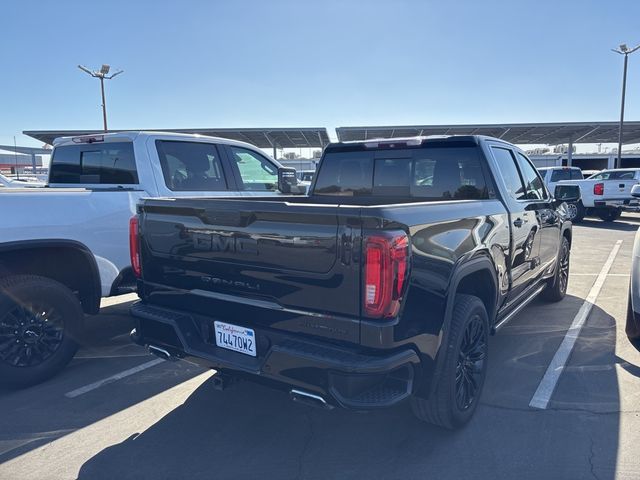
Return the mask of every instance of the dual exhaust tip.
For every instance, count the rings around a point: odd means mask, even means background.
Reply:
[[[333,408],[322,396],[301,390],[297,389],[290,389],[290,396],[293,401],[318,408],[329,410]],[[172,361],[177,360],[166,349],[153,345],[148,345],[147,348],[150,353],[165,360]],[[222,390],[229,384],[228,380],[221,375],[216,374],[213,378],[215,389]]]
[[[296,389],[292,389],[290,392],[290,396],[293,401],[318,408],[321,408],[326,410],[330,410],[334,407],[332,405],[328,404],[324,398],[318,395]]]
[[[148,345],[147,348],[149,352],[150,353],[162,359],[169,361],[174,361],[177,359],[171,355],[168,351],[160,347],[152,345]]]

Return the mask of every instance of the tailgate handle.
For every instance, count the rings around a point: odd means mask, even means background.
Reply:
[[[620,185],[619,183],[619,188],[625,188],[626,186],[625,184],[621,183]]]

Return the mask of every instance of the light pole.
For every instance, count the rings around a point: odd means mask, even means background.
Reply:
[[[615,52],[624,56],[623,81],[622,88],[621,107],[619,131],[618,149],[617,160],[616,158],[615,168],[620,168],[621,164],[622,156],[623,130],[626,88],[627,67],[628,63],[628,55],[640,49],[640,45],[630,49],[626,44],[621,44],[618,49],[611,49]]]
[[[106,104],[104,86],[104,79],[111,79],[120,74],[124,72],[121,70],[117,71],[109,76],[110,66],[104,63],[99,71],[92,71],[86,67],[78,64],[78,68],[90,75],[100,80],[101,89],[102,107],[103,116],[104,132],[108,132],[107,121]]]

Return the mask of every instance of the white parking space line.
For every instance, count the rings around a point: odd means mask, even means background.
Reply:
[[[101,300],[100,307],[103,308],[124,303],[134,301],[139,299],[137,293],[126,294],[117,296],[104,298]]]
[[[608,273],[607,276],[612,277],[629,277],[630,275],[631,274],[619,273]],[[575,276],[596,276],[600,274],[598,273],[573,273],[570,275]]]
[[[74,398],[113,382],[145,370],[165,361],[165,360],[157,358],[133,368],[117,373],[111,376],[71,391],[66,393],[65,396],[69,398]]]
[[[592,308],[596,301],[622,243],[622,240],[618,240],[612,249],[609,255],[581,307],[575,317],[563,340],[554,356],[529,404],[530,407],[540,409],[546,409],[550,401],[559,379],[565,367],[577,339],[583,326],[587,319]]]

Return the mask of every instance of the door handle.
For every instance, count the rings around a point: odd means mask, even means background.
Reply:
[[[522,227],[523,223],[523,222],[521,218],[516,218],[518,219],[514,220],[513,225],[518,228]]]

